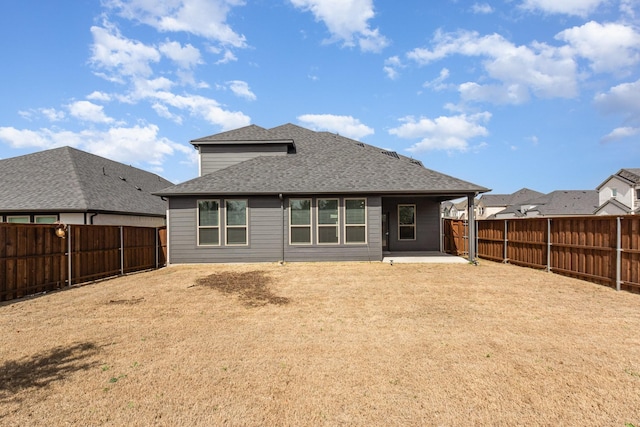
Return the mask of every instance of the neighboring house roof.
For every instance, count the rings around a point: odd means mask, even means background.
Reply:
[[[598,214],[604,210],[609,208],[611,206],[620,211],[620,213],[628,214],[635,213],[632,209],[627,206],[614,198],[608,200],[598,207],[594,212],[594,214]]]
[[[261,156],[228,167],[155,193],[165,196],[216,194],[314,194],[382,193],[405,194],[425,193],[442,195],[442,200],[463,194],[485,192],[489,189],[423,167],[420,161],[329,132],[317,132],[291,124],[287,124],[271,129],[265,129],[254,125],[191,141],[196,146],[216,141],[293,141],[296,152],[283,156]]]
[[[478,201],[478,205],[481,205],[485,207],[499,207],[508,206],[520,203],[524,201],[536,198],[544,195],[544,194],[527,188],[523,188],[511,194],[483,194]]]
[[[629,185],[636,185],[640,184],[640,168],[624,168],[619,170],[616,174],[610,176],[595,189],[599,190],[606,184],[614,177],[620,179]]]
[[[557,190],[537,198],[521,202],[519,204],[510,206],[496,215],[503,216],[507,214],[512,214],[517,217],[525,216],[526,212],[535,212],[542,216],[571,215],[592,215],[598,207],[598,193],[594,190]],[[522,211],[522,206],[526,207],[526,211]]]
[[[69,147],[61,147],[21,156],[0,160],[0,211],[64,212],[82,212],[93,211],[158,216],[166,216],[167,203],[151,193],[174,184],[155,174]]]

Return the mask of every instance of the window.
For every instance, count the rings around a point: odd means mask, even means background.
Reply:
[[[30,217],[28,216],[8,216],[7,218],[7,222],[10,223],[30,223]]]
[[[338,199],[318,199],[317,202],[318,217],[317,215],[318,225],[318,229],[317,233],[318,237],[318,244],[335,244],[339,243],[339,206]]]
[[[56,222],[58,217],[54,216],[35,216],[35,223],[44,224],[52,224]]]
[[[226,245],[247,245],[247,222],[248,200],[226,200]]]
[[[366,243],[366,199],[345,199],[345,243],[349,244],[360,243]]]
[[[611,189],[612,193],[612,197],[616,197],[617,195],[617,188],[613,188]]]
[[[218,200],[200,200],[198,203],[198,246],[216,246],[220,244],[219,231],[219,209],[220,205]]]
[[[290,199],[290,244],[311,244],[311,199]]]
[[[398,219],[399,228],[398,232],[399,240],[416,240],[416,205],[398,205]]]

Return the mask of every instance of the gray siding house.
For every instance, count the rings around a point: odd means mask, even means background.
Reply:
[[[290,124],[268,129],[254,125],[190,141],[199,152],[200,177],[154,193],[169,199],[168,224],[169,263],[184,263],[369,260],[381,260],[386,252],[440,251],[440,202],[463,197],[472,198],[490,189],[427,169],[419,161],[329,132],[317,132]]]
[[[155,174],[70,147],[62,147],[1,160],[0,161],[0,222],[27,223],[52,223],[58,221],[68,224],[118,225],[160,227],[165,225],[167,202],[152,193],[172,185],[169,181]]]

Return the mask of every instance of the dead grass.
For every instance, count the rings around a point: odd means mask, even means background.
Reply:
[[[422,264],[332,263],[273,265],[181,266],[125,277],[0,306],[0,425],[280,426],[467,425],[545,425],[640,426],[640,296],[568,278],[518,267],[484,262],[479,266]]]

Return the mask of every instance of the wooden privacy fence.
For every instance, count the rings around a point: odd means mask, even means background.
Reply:
[[[166,228],[85,225],[68,225],[66,229],[66,239],[56,236],[54,225],[0,223],[0,302],[77,284],[138,271],[160,268],[166,264]]]
[[[480,220],[476,222],[477,232],[477,254],[481,258],[540,269],[601,284],[620,290],[640,293],[640,216],[631,215],[622,217],[608,216],[536,218],[495,220]],[[455,222],[465,222],[458,220],[444,220]]]

